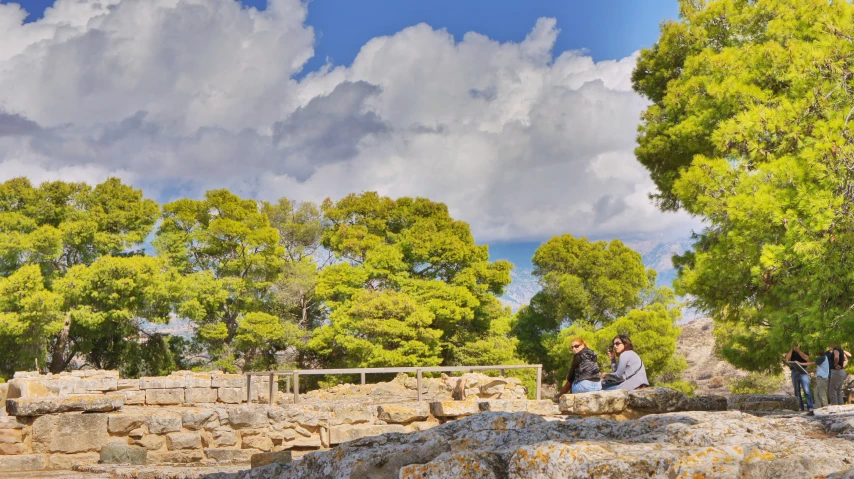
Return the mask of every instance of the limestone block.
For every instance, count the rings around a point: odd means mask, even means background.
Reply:
[[[388,433],[402,433],[406,431],[402,425],[395,424],[393,425],[370,425],[336,426],[330,428],[330,444],[340,444],[365,437],[382,435]]]
[[[116,434],[127,434],[145,424],[147,416],[140,414],[123,414],[112,414],[108,415],[108,432]]]
[[[688,398],[684,408],[684,410],[691,411],[727,411],[728,403],[727,397],[715,395],[708,395],[706,396],[697,396],[692,398]]]
[[[7,399],[6,408],[9,415],[16,416],[35,416],[72,411],[101,412],[113,411],[122,408],[125,399],[119,394],[107,394],[105,395],[85,395],[38,398],[27,398]]]
[[[27,449],[26,445],[22,443],[0,443],[0,455],[16,455],[23,454]]]
[[[192,430],[197,430],[205,428],[212,428],[219,425],[218,415],[212,409],[204,409],[200,410],[182,411],[181,416],[183,427]]]
[[[41,454],[27,454],[25,455],[20,455],[0,456],[0,471],[6,472],[21,471],[37,471],[46,469],[48,466],[48,456]]]
[[[101,464],[123,464],[142,465],[146,464],[148,451],[145,447],[133,446],[114,441],[109,443],[101,448],[99,458]]]
[[[250,462],[251,457],[259,451],[248,449],[213,448],[203,449],[208,459],[211,459],[219,463],[245,463]]]
[[[201,449],[197,450],[190,450],[168,451],[164,452],[160,451],[149,451],[148,456],[148,464],[166,464],[173,463],[182,464],[197,463],[202,462],[205,458]]]
[[[0,406],[4,405],[8,395],[8,387],[9,387],[8,383],[0,383]]]
[[[110,440],[107,430],[108,418],[106,414],[61,414],[42,416],[36,419],[33,424],[32,448],[36,453],[51,452],[72,453],[93,451],[97,452]]]
[[[171,373],[169,377],[176,378],[181,378],[183,381],[183,388],[201,388],[210,389],[212,385],[212,375],[209,373],[198,373],[190,371],[180,371]]]
[[[479,401],[478,404],[481,411],[504,412],[514,413],[517,412],[527,412],[527,400],[488,400],[486,401]]]
[[[50,390],[44,383],[45,382],[36,376],[35,378],[27,377],[16,377],[8,382],[7,391],[7,399],[24,398],[35,398],[51,396],[55,396],[59,393],[57,389]],[[66,395],[74,391],[63,391]],[[73,387],[73,383],[69,382],[69,387]],[[82,389],[77,392],[83,392]]]
[[[384,404],[377,407],[378,419],[382,420],[388,423],[397,424],[405,424],[414,421],[421,421],[428,418],[430,414],[430,408],[427,402],[414,402],[410,403]]]
[[[432,414],[437,417],[456,417],[467,416],[478,413],[480,410],[477,402],[469,401],[441,401],[430,403],[430,406]]]
[[[218,394],[217,389],[213,389],[209,388],[189,388],[185,389],[185,402],[189,404],[216,403]]]
[[[292,454],[290,450],[282,450],[284,451],[257,453],[251,456],[250,460],[251,464],[251,468],[256,468],[272,464],[284,464],[292,462]]]
[[[728,409],[732,410],[749,411],[758,411],[763,412],[778,410],[798,410],[799,406],[797,399],[793,396],[783,395],[736,395],[728,397]]]
[[[124,401],[126,405],[144,405],[146,396],[145,390],[121,390],[118,392],[124,396]]]
[[[162,449],[165,444],[165,438],[162,436],[150,434],[144,435],[140,438],[131,440],[131,444],[142,447],[150,451],[154,451]]]
[[[271,451],[273,447],[273,442],[268,436],[261,434],[257,434],[253,435],[242,435],[241,440],[241,445],[242,449],[257,449],[263,451]]]
[[[329,420],[329,424],[333,425],[366,423],[373,422],[375,413],[377,409],[375,406],[367,406],[359,404],[360,405],[345,405],[333,407],[332,412],[333,413]]]
[[[551,400],[528,400],[526,404],[526,410],[530,413],[542,416],[553,416],[559,414],[558,406]]]
[[[305,437],[297,434],[294,439],[283,442],[281,448],[284,449],[288,449],[296,447],[303,448],[318,448],[323,447],[323,443],[319,434],[315,434],[310,437]],[[357,427],[355,426],[337,426],[340,427]]]
[[[649,413],[661,413],[679,411],[684,410],[688,402],[688,398],[681,392],[667,388],[654,387],[637,390],[629,391],[628,396],[627,408],[633,411]]]
[[[145,427],[139,427],[128,432],[128,436],[131,438],[135,439],[139,439],[143,437],[146,433],[147,428]]]
[[[211,376],[211,387],[216,388],[233,388],[242,389],[246,383],[243,375],[235,374],[231,374],[213,373]]]
[[[622,413],[626,408],[628,401],[628,391],[622,390],[614,390],[612,391],[605,391],[565,395],[561,397],[559,406],[562,413],[569,414],[576,414],[586,416],[616,414]]]
[[[291,422],[297,423],[305,427],[316,427],[324,420],[329,419],[325,416],[322,417],[317,411],[304,408],[295,408],[287,410],[288,421]]]
[[[414,421],[410,423],[405,426],[406,432],[424,431],[440,425],[439,420],[435,418],[431,418],[424,421]]]
[[[22,429],[28,424],[27,417],[6,416],[0,416],[0,429]]]
[[[132,390],[140,390],[140,379],[117,379],[117,390],[121,391]]]
[[[84,389],[88,392],[93,392],[98,391],[103,392],[112,391],[116,391],[118,387],[118,380],[113,378],[90,378],[82,381]]]
[[[218,447],[222,447],[233,446],[237,443],[238,437],[236,432],[230,429],[223,428],[221,429],[216,429],[212,432],[213,442],[214,446]]]
[[[218,401],[229,404],[238,404],[244,402],[246,398],[246,392],[241,388],[221,387],[217,389],[218,397]]]
[[[146,404],[151,405],[174,405],[184,403],[184,389],[145,389],[146,397]]]
[[[269,422],[266,406],[254,406],[248,405],[239,407],[231,408],[228,411],[228,420],[230,425],[236,428],[256,428],[268,426]]]
[[[166,444],[169,450],[197,449],[201,449],[201,439],[198,432],[174,432],[167,434]]]
[[[157,412],[149,415],[146,419],[150,434],[163,434],[171,432],[177,432],[181,430],[182,426],[182,420],[179,414],[171,412]]]
[[[22,429],[0,429],[0,443],[4,443],[13,444],[22,442]]]
[[[183,377],[140,377],[140,389],[184,389],[184,381]]]

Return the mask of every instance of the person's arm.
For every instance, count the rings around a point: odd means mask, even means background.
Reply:
[[[571,387],[571,383],[572,382],[566,381],[563,387],[560,392],[557,393],[554,397],[555,400],[558,400],[562,395],[566,394],[570,391]]]
[[[791,357],[793,350],[791,349],[786,353],[785,358],[785,359],[787,362],[791,360]]]
[[[809,361],[809,355],[805,353],[800,350],[799,346],[797,346],[793,349],[806,361]]]
[[[615,374],[621,378],[625,378],[625,373],[628,361],[628,356],[625,352],[619,356],[619,361],[616,365],[612,359],[612,369]]]
[[[561,390],[555,397],[556,399],[565,394],[571,390],[571,385],[574,379],[575,372],[580,362],[580,356],[577,354],[575,354],[572,361],[570,369],[567,375],[566,382]]]
[[[834,348],[833,354],[834,362],[833,360],[834,369],[840,369],[843,367],[838,364],[839,356],[839,351],[835,349]]]

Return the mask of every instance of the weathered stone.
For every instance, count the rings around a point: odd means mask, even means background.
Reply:
[[[728,398],[728,409],[744,411],[768,412],[778,410],[798,410],[799,406],[797,399],[793,396],[775,395],[733,395]]]
[[[108,432],[116,434],[126,434],[133,430],[134,430],[146,423],[146,415],[140,414],[112,414],[108,416]]]
[[[233,446],[237,443],[238,437],[236,432],[230,429],[216,429],[212,431],[213,443],[216,447],[222,447]]]
[[[80,452],[97,451],[108,442],[109,438],[107,430],[107,414],[60,414],[43,416],[36,419],[33,424],[32,448],[34,452],[40,453],[47,452],[75,453]]]
[[[256,435],[242,435],[241,439],[242,441],[242,449],[257,449],[263,451],[271,451],[273,447],[273,443],[271,439],[265,435],[258,434]]]
[[[148,451],[145,447],[133,446],[114,441],[109,443],[101,448],[100,453],[100,463],[105,464],[123,464],[142,465],[146,464]]]
[[[148,416],[146,419],[150,434],[163,434],[171,432],[177,432],[181,430],[182,426],[182,419],[179,414],[170,412],[156,412]]]
[[[117,394],[109,394],[105,395],[88,395],[66,396],[43,398],[27,398],[7,399],[6,408],[9,415],[16,416],[37,416],[74,411],[95,412],[106,412],[120,409],[124,403],[124,398]]]
[[[176,405],[184,402],[184,389],[145,389],[146,400],[146,404],[153,405]]]
[[[251,468],[257,468],[273,464],[284,464],[292,462],[292,454],[290,450],[283,450],[283,451],[259,453],[251,455]]]
[[[185,391],[185,402],[189,404],[215,403],[217,400],[218,394],[216,389],[206,388],[187,388]]]
[[[147,428],[145,427],[139,427],[128,432],[128,436],[131,438],[135,439],[139,439],[143,437],[147,432]]]
[[[201,449],[197,450],[185,450],[161,452],[161,451],[148,452],[148,462],[155,464],[173,463],[180,464],[198,463],[203,461],[205,458]]]
[[[329,420],[329,425],[368,423],[374,421],[374,414],[377,408],[372,406],[360,405],[353,405],[335,406],[332,410],[332,415]]]
[[[183,389],[185,386],[183,377],[140,377],[140,389]]]
[[[22,429],[0,429],[0,443],[6,443],[13,444],[22,442]]]
[[[526,405],[527,409],[527,412],[542,416],[553,416],[559,414],[559,410],[557,404],[550,400],[529,400]]]
[[[218,401],[229,404],[238,404],[244,402],[246,398],[246,393],[244,389],[240,388],[221,387],[217,389]]]
[[[246,383],[244,376],[237,374],[229,374],[215,373],[211,375],[212,382],[211,383],[211,387],[216,388],[223,388],[242,389]]]
[[[440,425],[439,420],[435,418],[431,418],[424,421],[414,421],[410,423],[405,426],[406,432],[424,431]]]
[[[26,417],[4,416],[0,416],[0,429],[23,429],[28,423]]]
[[[430,408],[427,402],[415,402],[411,403],[383,404],[377,407],[378,418],[388,423],[397,424],[405,424],[414,421],[421,421],[428,418],[430,414]]]
[[[146,395],[144,390],[122,390],[118,392],[124,397],[124,403],[127,405],[144,405],[145,401]]]
[[[18,455],[0,456],[0,471],[6,472],[23,471],[37,471],[46,469],[48,466],[48,456],[41,454],[27,454],[25,455]]]
[[[230,425],[236,428],[255,428],[268,426],[269,422],[267,411],[264,406],[242,406],[228,409],[228,420]]]
[[[21,443],[0,443],[0,455],[16,455],[23,454],[27,448],[25,444]]]
[[[440,401],[430,403],[430,406],[432,414],[437,417],[462,417],[478,413],[480,410],[477,402],[469,401]]]
[[[339,444],[370,436],[376,436],[388,433],[401,433],[405,432],[404,426],[395,424],[382,426],[372,425],[338,426],[330,428],[330,444]]]
[[[614,390],[612,391],[603,391],[591,393],[569,394],[561,396],[559,403],[560,411],[565,414],[592,415],[617,415],[622,413],[626,408],[628,400],[628,392],[624,390]]]
[[[180,378],[183,379],[183,387],[188,389],[193,388],[199,388],[210,389],[212,386],[212,375],[209,373],[198,373],[190,371],[180,371],[170,374],[170,377]]]
[[[185,411],[181,413],[183,427],[193,430],[203,429],[209,426],[215,426],[219,424],[218,417],[214,410],[204,409],[206,410],[195,410]]]
[[[637,390],[629,391],[626,404],[626,408],[636,412],[653,413],[660,413],[686,410],[689,404],[688,398],[682,392],[667,388],[654,387]]]
[[[291,409],[287,411],[288,417],[288,421],[299,424],[305,427],[317,427],[323,419],[316,411],[305,409]]]
[[[251,449],[236,449],[214,448],[209,448],[204,450],[205,454],[208,458],[220,463],[246,463],[250,462],[252,456],[259,452]]]
[[[198,432],[174,432],[172,433],[168,433],[166,442],[169,450],[198,449],[202,447],[200,436]]]
[[[712,395],[706,396],[697,396],[692,398],[688,398],[684,410],[691,411],[725,411],[728,407],[728,402],[727,397]]]
[[[324,443],[318,433],[309,437],[298,435],[293,439],[282,442],[281,449],[288,449],[297,447],[300,448],[322,448]],[[341,427],[357,427],[355,426],[338,426]]]
[[[117,379],[117,390],[121,391],[136,390],[140,390],[140,380],[136,379]]]
[[[112,391],[116,391],[118,387],[118,380],[114,378],[90,378],[82,381],[84,390],[91,392],[98,391],[103,392]]]
[[[144,448],[150,451],[156,451],[162,449],[165,444],[165,438],[162,436],[151,434],[147,434],[138,439],[132,439],[131,444],[139,446]]]
[[[527,400],[489,400],[485,401],[479,401],[478,404],[481,411],[504,412],[523,412],[527,411]]]

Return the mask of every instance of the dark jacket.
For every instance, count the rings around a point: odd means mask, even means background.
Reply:
[[[584,380],[596,382],[600,382],[600,372],[596,353],[588,348],[584,348],[579,352],[575,354],[569,371],[567,377],[567,381],[573,383]]]

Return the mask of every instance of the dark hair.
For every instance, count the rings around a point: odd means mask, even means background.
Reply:
[[[633,345],[631,341],[627,335],[625,334],[620,334],[618,335],[612,339],[612,345],[614,340],[619,339],[620,339],[624,346],[624,350],[632,351],[633,349]]]

